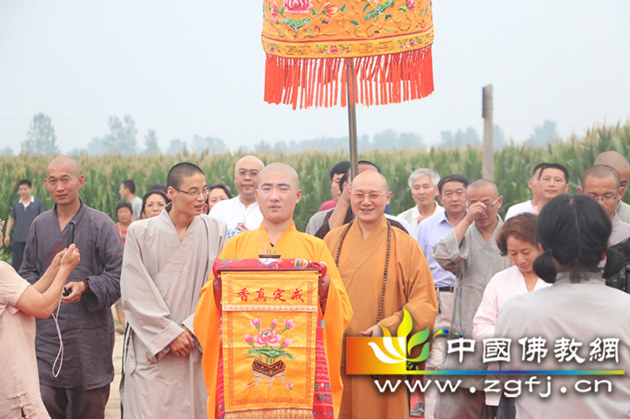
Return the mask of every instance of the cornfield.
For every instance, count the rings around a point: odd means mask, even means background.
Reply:
[[[570,173],[571,193],[576,193],[581,173],[592,164],[596,155],[605,150],[616,150],[626,156],[630,155],[630,120],[623,125],[593,127],[581,138],[575,135],[563,142],[537,148],[511,144],[495,153],[495,182],[504,198],[501,214],[511,205],[531,198],[527,183],[533,166],[541,162],[556,162],[565,165]],[[233,187],[234,164],[244,153],[215,155],[210,153],[192,154],[185,152],[179,155],[167,155],[123,157],[118,155],[93,156],[82,155],[77,158],[86,180],[80,194],[86,204],[113,216],[116,204],[120,201],[118,190],[123,179],[133,179],[136,183],[136,194],[140,196],[153,184],[165,184],[167,171],[178,162],[189,161],[198,165],[205,171],[208,184],[223,182]],[[359,155],[360,159],[374,162],[387,177],[392,195],[391,209],[394,215],[414,205],[407,183],[408,175],[419,167],[429,167],[441,174],[458,173],[477,180],[481,175],[482,163],[481,148],[463,149],[399,150],[395,152],[370,151]],[[298,171],[303,197],[296,210],[294,217],[297,228],[303,231],[311,215],[317,211],[321,203],[330,199],[329,169],[339,161],[349,159],[346,153],[308,152],[288,154],[270,152],[258,156],[266,163],[277,161],[289,162]],[[4,186],[0,191],[0,218],[6,220],[13,202],[17,197],[17,181],[30,178],[34,187],[33,194],[43,200],[46,209],[50,209],[53,203],[44,186],[45,170],[52,157],[21,155],[17,157],[0,156],[0,171]],[[0,259],[5,260],[11,258],[4,247],[0,252]]]

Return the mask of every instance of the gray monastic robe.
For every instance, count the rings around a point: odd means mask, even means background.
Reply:
[[[499,311],[495,336],[512,339],[511,347],[511,362],[504,364],[503,369],[511,370],[626,370],[625,376],[582,375],[552,376],[548,383],[546,374],[538,374],[537,379],[541,384],[534,387],[531,395],[524,384],[521,395],[516,399],[517,418],[627,418],[630,411],[630,377],[628,373],[630,362],[630,295],[605,285],[599,273],[585,273],[587,278],[581,283],[571,283],[567,275],[561,273],[554,284],[550,287],[527,294],[514,296],[505,302]],[[538,362],[522,362],[523,348],[517,341],[521,338],[541,337],[546,339],[547,354]],[[554,349],[555,341],[562,337],[582,344],[577,353],[583,361],[574,360],[559,362]],[[611,338],[618,339],[618,362],[613,359],[600,360],[600,353],[590,360],[590,355],[597,345],[591,346],[591,342]],[[611,381],[612,393],[604,383],[599,384],[598,392],[594,390],[596,381]],[[526,381],[531,377],[527,376],[504,377]],[[552,394],[546,398],[539,395],[547,393],[549,387]],[[591,386],[592,390],[584,392],[577,391]],[[567,389],[566,394],[561,393],[562,386]],[[576,382],[582,380],[576,391]]]
[[[183,325],[193,332],[193,319],[201,288],[211,275],[214,261],[223,247],[227,238],[227,229],[225,223],[207,216],[197,216],[190,225],[184,238],[181,242],[167,211],[163,210],[157,217],[132,223],[128,229],[121,278],[122,306],[130,326],[125,345],[126,350],[123,362],[124,374],[120,388],[125,418],[164,418],[169,417],[194,418],[206,418],[207,393],[201,366],[202,350],[198,343],[187,357],[178,357],[170,352],[169,344],[183,332]]]
[[[461,243],[457,243],[456,231],[453,230],[433,247],[433,255],[442,268],[453,273],[457,278],[453,314],[449,339],[458,339],[457,332],[465,339],[473,339],[473,319],[481,302],[486,285],[496,273],[513,266],[508,257],[502,257],[496,243],[496,237],[503,224],[499,216],[499,221],[489,240],[485,242],[474,222],[468,229]],[[445,354],[442,370],[479,370],[486,369],[479,351],[475,349],[474,353],[466,353],[463,362],[459,363],[459,354]],[[468,376],[462,378],[462,387],[467,388],[474,386],[480,390],[483,377]]]
[[[81,261],[70,274],[67,283],[88,279],[90,290],[82,295],[79,302],[72,304],[60,303],[58,321],[64,346],[63,361],[58,377],[54,377],[52,371],[60,346],[57,329],[53,318],[37,319],[36,349],[40,383],[57,388],[78,388],[89,390],[109,385],[114,377],[112,357],[114,342],[114,325],[110,307],[120,296],[119,282],[123,250],[122,244],[114,222],[105,214],[83,204],[71,220],[75,222],[74,241],[80,253]],[[55,207],[37,217],[31,226],[19,274],[31,284],[35,283],[44,273],[54,254],[65,248],[69,229],[67,224],[62,232],[58,222]],[[60,365],[57,360],[56,370]]]

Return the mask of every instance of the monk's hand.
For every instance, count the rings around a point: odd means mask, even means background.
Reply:
[[[328,294],[328,290],[330,283],[330,277],[327,275],[320,277],[318,283],[318,293],[320,298],[326,298]]]
[[[380,326],[376,325],[375,325],[365,330],[367,331],[360,331],[361,335],[369,337],[383,337],[383,332]]]
[[[484,216],[486,212],[487,206],[487,205],[480,201],[473,204],[468,207],[468,211],[466,215],[466,217],[470,223],[471,223],[478,219],[479,218]]]
[[[172,341],[169,345],[170,350],[176,355],[180,357],[187,356],[190,352],[194,345],[194,341],[192,336],[189,331],[185,330],[176,339]]]
[[[71,304],[78,303],[81,299],[82,294],[86,291],[86,285],[82,280],[77,282],[68,282],[64,288],[65,292],[70,291],[70,294],[66,296],[62,295],[61,302],[67,304]]]

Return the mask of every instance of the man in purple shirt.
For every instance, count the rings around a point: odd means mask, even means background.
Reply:
[[[437,335],[434,339],[430,355],[426,363],[426,368],[437,370],[441,369],[446,342],[453,312],[454,296],[454,288],[456,281],[455,275],[445,270],[438,264],[433,255],[433,246],[453,230],[466,215],[466,203],[465,192],[469,182],[467,178],[460,175],[452,174],[442,178],[438,183],[439,199],[443,206],[444,212],[436,214],[424,220],[418,226],[416,237],[425,255],[432,273],[439,308],[433,331]],[[436,389],[432,388],[425,391],[425,408],[424,417],[433,419],[433,414],[438,395]]]
[[[70,231],[74,229],[73,240],[80,252],[81,261],[69,276],[57,315],[57,319],[63,345],[60,360],[56,360],[60,349],[56,321],[52,318],[37,321],[36,350],[42,398],[51,418],[104,418],[104,413],[114,375],[112,356],[114,341],[114,326],[110,307],[120,296],[120,277],[123,251],[123,247],[113,222],[107,215],[86,206],[79,197],[79,191],[85,180],[75,160],[65,156],[54,158],[47,168],[45,183],[49,193],[56,205],[52,209],[41,214],[32,224],[27,241],[22,265],[19,272],[21,276],[31,283],[36,282],[45,271],[55,254],[66,246],[71,236]]]

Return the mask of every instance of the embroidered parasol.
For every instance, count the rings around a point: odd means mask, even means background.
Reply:
[[[366,106],[401,102],[425,97],[433,92],[432,58],[431,51],[434,35],[431,0],[263,0],[264,17],[262,42],[266,55],[266,68],[264,101],[276,104],[290,104],[294,108],[344,106],[358,103]],[[347,94],[347,87],[353,88]],[[348,79],[352,86],[347,86]]]

